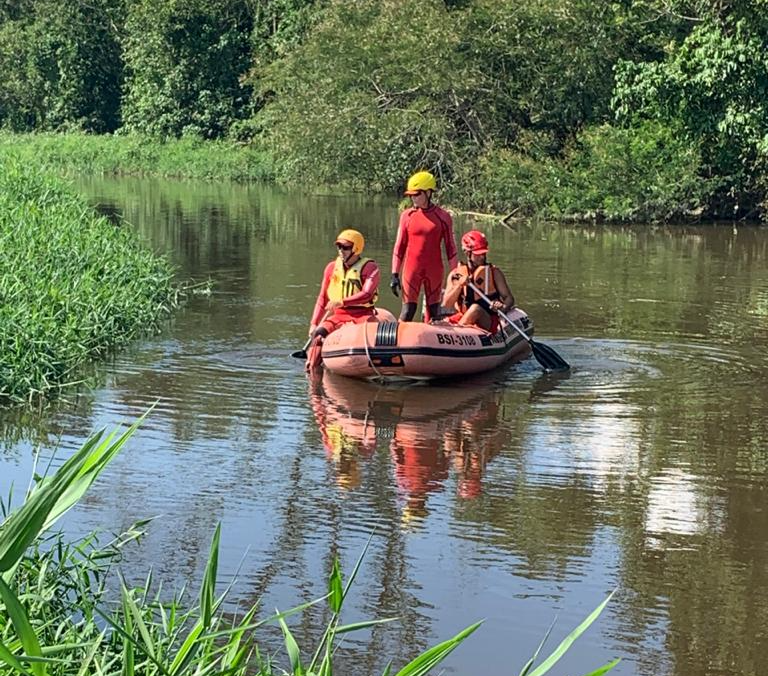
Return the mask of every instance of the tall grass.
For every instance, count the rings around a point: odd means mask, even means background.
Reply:
[[[124,545],[140,534],[135,527],[101,547],[93,536],[69,545],[60,534],[47,535],[60,516],[73,506],[133,434],[136,424],[120,436],[96,434],[51,477],[40,479],[17,511],[3,505],[4,520],[0,526],[0,669],[5,673],[26,676],[203,676],[210,673],[237,676],[332,676],[334,659],[340,636],[394,620],[390,617],[344,625],[341,620],[343,607],[364,557],[365,549],[345,581],[337,560],[332,567],[324,598],[257,620],[255,605],[239,618],[230,618],[221,610],[226,593],[216,595],[220,528],[215,530],[203,579],[196,600],[187,604],[182,594],[166,598],[161,589],[153,592],[151,574],[139,587],[130,587],[120,577],[118,602],[107,601],[104,587]],[[331,616],[315,649],[302,649],[291,631],[287,619],[321,601],[328,604]],[[421,654],[398,670],[396,676],[425,676],[480,626],[479,621]],[[519,674],[523,676],[544,676],[585,629],[591,625],[608,602],[608,598],[536,667],[541,645]],[[287,655],[281,663],[263,655],[256,641],[258,631],[269,623],[280,625]],[[618,660],[589,673],[594,676],[606,673]],[[382,676],[392,676],[394,666],[387,664]]]
[[[174,283],[169,262],[145,248],[129,228],[118,227],[94,213],[84,201],[69,191],[62,183],[33,170],[19,161],[0,158],[0,404],[25,402],[77,380],[78,369],[86,362],[104,355],[140,335],[153,330],[178,302],[178,289]]]
[[[273,175],[271,163],[266,153],[253,147],[228,141],[205,141],[192,137],[162,141],[134,135],[90,135],[76,132],[16,134],[0,131],[0,156],[15,156],[25,163],[62,173],[72,173],[106,175],[147,175],[165,177],[245,181],[270,180]]]

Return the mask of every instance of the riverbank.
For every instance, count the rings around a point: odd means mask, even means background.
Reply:
[[[0,135],[0,157],[11,156],[23,164],[53,171],[62,174],[77,174],[151,176],[167,178],[189,178],[210,180],[255,181],[273,180],[272,162],[266,153],[252,147],[228,141],[204,141],[191,136],[162,142],[135,135],[100,135],[80,133],[45,133],[13,134],[4,131]]]
[[[147,249],[131,229],[116,226],[94,212],[83,199],[70,191],[62,182],[31,168],[29,163],[0,157],[0,295],[3,299],[0,314],[0,405],[28,403],[77,382],[84,364],[103,357],[137,337],[154,331],[180,301],[170,262]]]
[[[715,186],[699,177],[699,152],[668,128],[651,122],[640,128],[623,130],[606,125],[585,131],[576,145],[560,158],[543,157],[538,160],[506,150],[492,150],[463,164],[454,176],[440,184],[439,201],[454,210],[481,213],[495,219],[530,218],[566,222],[646,222],[693,221],[724,217],[708,207]],[[292,182],[280,168],[287,160],[277,161],[265,148],[223,140],[207,141],[192,137],[162,142],[135,135],[98,135],[78,133],[48,133],[14,134],[0,132],[0,156],[13,156],[23,163],[42,167],[61,174],[123,175],[247,182]],[[378,189],[357,179],[357,183],[342,181],[331,189],[344,192]],[[304,188],[330,189],[310,182]]]

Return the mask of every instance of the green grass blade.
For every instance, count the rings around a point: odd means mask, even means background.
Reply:
[[[334,614],[338,614],[341,610],[343,599],[343,595],[342,578],[338,558],[334,557],[331,573],[329,577],[328,589],[329,595],[329,606]]]
[[[132,616],[143,642],[142,648],[152,660],[156,662],[156,654],[153,642],[148,628],[141,615],[141,611],[132,597],[123,580],[122,585],[122,593],[124,605],[127,606],[130,615]]]
[[[16,596],[0,576],[0,594],[9,616],[26,652],[29,656],[42,658],[43,654],[36,634],[30,623],[26,612]],[[32,663],[31,668],[35,676],[45,676],[47,670],[44,663]]]
[[[375,528],[371,533],[350,575],[344,588],[344,592],[343,596],[346,597],[358,573],[363,560],[371,543],[373,537],[375,533]]]
[[[342,634],[367,629],[379,625],[384,624],[398,620],[400,618],[381,618],[383,619],[364,621],[337,626],[334,631],[335,634]]]
[[[550,626],[544,636],[542,640],[539,644],[533,655],[524,666],[520,673],[520,676],[526,676],[530,670],[533,666],[550,635],[555,625],[556,619]]]
[[[222,669],[236,669],[239,665],[248,647],[248,642],[241,646],[245,632],[245,627],[251,623],[252,619],[258,607],[254,605],[245,615],[237,628],[237,631],[231,636],[227,642],[227,650],[222,662]]]
[[[181,674],[193,658],[200,644],[199,641],[204,628],[202,619],[199,619],[194,626],[178,651],[171,665],[169,670],[172,675]]]
[[[112,443],[115,432],[110,433],[93,451],[87,455],[83,464],[74,481],[69,485],[55,505],[44,525],[42,530],[47,530],[65,513],[78,502],[99,475],[117,454],[132,436],[147,416],[155,408],[154,404],[131,425],[116,441]]]
[[[291,672],[292,676],[303,676],[304,672],[301,662],[300,651],[297,643],[291,633],[283,617],[279,617],[279,623],[284,636],[284,642],[291,666]]]
[[[17,657],[0,641],[0,659],[17,671],[25,676],[31,676],[29,671],[27,671]]]
[[[444,659],[459,645],[483,623],[477,622],[464,629],[452,638],[437,645],[429,649],[410,662],[397,673],[397,676],[423,676]]]
[[[594,671],[590,672],[583,676],[601,676],[614,668],[621,660],[621,658],[616,658],[610,662]]]
[[[123,659],[122,672],[123,676],[135,676],[134,642],[133,638],[133,624],[131,611],[126,601],[126,593],[123,588],[122,598],[123,616],[124,629],[127,636],[123,636]]]
[[[276,611],[276,613],[272,615],[245,626],[238,627],[209,632],[202,637],[205,639],[218,638],[231,635],[239,632],[255,630],[265,625],[282,619],[301,612],[308,608],[323,602],[326,598],[326,595],[317,599],[307,602],[283,612]]]
[[[89,673],[89,668],[105,636],[106,630],[98,636],[89,649],[87,654],[76,676],[87,676]],[[130,676],[133,676],[132,671]]]
[[[576,627],[544,661],[535,670],[530,673],[530,676],[542,676],[550,670],[569,648],[578,637],[596,620],[615,593],[614,591],[581,623]]]
[[[210,627],[213,614],[215,587],[217,577],[219,548],[221,529],[221,524],[219,523],[216,528],[210,547],[210,552],[201,588],[200,597],[200,604],[204,629],[208,629]]]

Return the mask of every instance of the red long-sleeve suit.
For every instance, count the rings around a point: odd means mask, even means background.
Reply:
[[[377,292],[380,275],[379,266],[372,260],[367,260],[361,271],[362,289],[357,293],[343,299],[341,307],[336,309],[322,322],[322,326],[330,333],[344,323],[362,321],[374,313],[373,307],[364,307],[363,305],[372,302]],[[311,321],[311,326],[318,326],[325,315],[325,308],[329,300],[328,289],[337,261],[332,260],[325,268],[321,285],[317,298]]]
[[[401,214],[396,242],[394,246],[392,260],[392,272],[400,274],[403,303],[417,303],[421,287],[425,290],[426,304],[431,305],[439,302],[444,274],[442,258],[442,246],[444,246],[450,269],[455,268],[457,261],[457,249],[454,237],[451,215],[443,209],[434,204],[425,209],[409,208]]]

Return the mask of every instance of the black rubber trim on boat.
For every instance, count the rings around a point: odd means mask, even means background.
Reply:
[[[397,346],[397,340],[398,322],[382,322],[378,324],[376,333],[375,346],[380,347]]]

